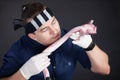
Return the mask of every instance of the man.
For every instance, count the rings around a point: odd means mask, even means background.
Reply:
[[[63,29],[61,29],[57,20],[50,9],[42,4],[40,3],[30,3],[32,4],[27,4],[22,6],[22,12],[21,19],[16,21],[15,19],[15,29],[17,29],[20,27],[24,27],[26,35],[22,36],[19,40],[12,45],[10,49],[5,55],[3,64],[0,69],[0,80],[44,80],[44,75],[43,70],[47,68],[49,69],[51,79],[54,80],[71,80],[78,60],[83,67],[88,69],[95,73],[97,73],[107,75],[110,73],[110,67],[108,62],[108,58],[107,54],[98,47],[92,40],[91,36],[89,35],[84,35],[80,36],[79,33],[73,33],[69,39],[61,46],[58,49],[51,53],[52,52],[45,52],[47,53],[41,52],[44,50],[50,45],[57,41],[59,39],[67,33],[67,31]],[[81,26],[94,26],[96,25],[90,24],[85,24]]]

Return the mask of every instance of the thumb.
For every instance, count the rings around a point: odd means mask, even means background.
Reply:
[[[79,41],[72,41],[72,43],[76,45],[79,44]]]

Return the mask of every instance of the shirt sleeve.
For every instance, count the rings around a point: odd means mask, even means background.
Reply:
[[[18,47],[18,43],[16,44],[17,43],[13,44],[5,55],[4,54],[2,66],[0,68],[0,78],[5,77],[11,76],[12,75],[19,70],[19,69],[22,65],[22,61],[24,60],[23,57],[24,59],[23,55],[20,55],[24,52],[23,51],[19,45]]]
[[[33,56],[34,53],[31,52],[29,48],[24,47],[24,43],[21,43],[21,41],[17,41],[19,42],[14,43],[6,54],[4,55],[3,60],[2,66],[0,68],[0,78],[5,77],[11,76],[12,75],[18,71],[21,67],[29,58]]]
[[[91,64],[87,54],[86,53],[82,48],[76,45],[74,45],[75,55],[76,53],[76,58],[83,67],[86,68],[90,69],[91,68]]]
[[[11,76],[13,74],[17,71],[18,71],[18,70],[20,66],[18,61],[17,61],[16,57],[12,55],[12,52],[9,52],[9,54],[5,54],[5,56],[3,58],[3,63],[1,67],[0,68],[0,78],[5,77]]]

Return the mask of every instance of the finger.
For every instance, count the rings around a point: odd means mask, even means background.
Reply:
[[[79,44],[79,41],[72,41],[72,43],[76,45]]]
[[[73,33],[70,37],[71,39],[76,40],[80,37],[80,32],[75,32],[77,33]]]
[[[43,52],[38,55],[41,57],[48,56],[52,53],[50,52]]]
[[[70,36],[71,39],[76,40],[77,38],[77,36]]]
[[[43,71],[44,75],[44,78],[50,77],[50,76],[49,72],[47,68],[46,67]]]
[[[76,36],[74,32],[70,37],[71,39],[75,40],[76,38]]]
[[[79,40],[81,35],[80,36],[80,32],[76,32],[76,40]]]
[[[48,62],[44,62],[43,64],[38,64],[41,65],[43,69],[48,67],[50,65],[50,61],[46,61]]]
[[[43,62],[50,61],[50,58],[46,57],[43,58],[39,61]]]
[[[44,53],[48,56],[51,55],[52,52],[46,52]]]
[[[44,66],[49,63],[50,63],[50,59],[47,59],[43,61],[41,60],[39,60],[34,63],[38,66],[42,65],[40,66]]]
[[[76,32],[76,35],[80,35],[80,32]]]
[[[93,24],[94,20],[90,20],[89,23],[89,24]]]

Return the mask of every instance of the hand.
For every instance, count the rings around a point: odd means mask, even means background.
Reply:
[[[29,79],[30,77],[39,73],[42,71],[44,70],[42,69],[44,69],[50,65],[50,59],[47,57],[52,53],[41,53],[39,54],[34,56],[29,59],[20,69],[21,74],[25,77],[23,78]]]
[[[80,35],[80,33],[78,32],[74,33],[69,37],[74,40],[72,42],[72,43],[77,45],[85,49],[89,47],[89,46],[92,42],[92,40],[91,35]]]
[[[84,50],[88,51],[93,49],[95,45],[95,44],[92,40],[92,39],[91,35],[87,34],[83,34],[81,33],[80,35],[80,32],[75,32],[77,33],[73,33],[70,37],[72,39],[73,39],[72,43],[77,45],[83,48],[84,48]],[[81,25],[83,26],[87,26],[85,27],[92,26],[96,26],[93,24],[94,20],[90,20],[88,24]],[[84,27],[82,31],[84,31],[85,28]]]

